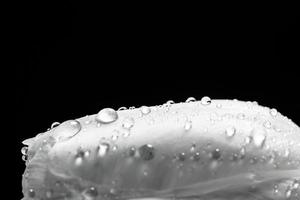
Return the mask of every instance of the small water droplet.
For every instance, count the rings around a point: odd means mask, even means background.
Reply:
[[[120,111],[128,109],[125,107],[120,107],[117,111]]]
[[[26,162],[28,160],[28,156],[26,155],[22,155],[22,160]]]
[[[84,198],[86,198],[83,200],[96,200],[97,196],[98,196],[98,192],[96,188],[94,187],[90,187],[88,188],[81,193]]]
[[[143,115],[146,115],[150,113],[151,111],[152,110],[148,107],[146,106],[142,106],[141,105],[140,110]]]
[[[248,144],[250,144],[252,141],[252,137],[251,136],[247,136],[245,139],[245,143]]]
[[[211,158],[215,160],[216,160],[220,159],[221,155],[220,149],[218,148],[215,149],[215,150],[211,152]]]
[[[118,150],[118,146],[116,145],[115,144],[112,148],[112,151],[117,151]]]
[[[278,184],[275,184],[273,187],[273,192],[276,194],[278,194],[279,190],[278,188]]]
[[[200,153],[199,152],[195,152],[193,156],[192,155],[192,160],[197,161],[201,160],[200,159]]]
[[[96,117],[96,120],[100,123],[106,124],[111,123],[117,120],[118,119],[118,115],[116,111],[114,109],[110,108],[105,108],[100,111],[99,112]]]
[[[32,188],[28,190],[28,195],[30,198],[34,198],[35,197],[35,193],[34,188],[33,190]]]
[[[285,193],[285,197],[288,198],[290,198],[292,194],[292,189],[288,188]]]
[[[237,116],[237,118],[241,120],[245,119],[245,114],[243,113],[238,113]]]
[[[256,130],[254,133],[253,137],[251,138],[253,138],[253,142],[256,147],[258,147],[262,148],[264,146],[266,138],[265,134],[261,131],[260,130]]]
[[[118,135],[112,135],[111,138],[114,142],[115,141],[118,139]]]
[[[218,109],[222,108],[222,104],[218,103],[220,104],[216,104],[216,108],[220,108]]]
[[[246,155],[246,148],[244,147],[243,146],[240,150],[239,155],[240,159],[243,159]]]
[[[28,147],[25,146],[21,148],[21,151],[22,155],[28,156],[27,155],[28,151]]]
[[[275,108],[271,108],[273,109],[270,109],[270,115],[274,117],[278,114],[278,112]]]
[[[169,105],[176,103],[172,100],[169,100],[165,103],[168,105]]]
[[[50,199],[51,198],[52,198],[53,191],[51,190],[47,191],[46,192],[46,198]]]
[[[110,147],[111,146],[107,143],[103,142],[104,143],[100,143],[98,147],[98,155],[101,157],[105,156],[108,152]]]
[[[125,131],[122,131],[124,139],[125,138],[126,138],[130,136],[130,130],[124,130]]]
[[[181,153],[180,153],[176,155],[176,159],[179,161],[184,161],[186,158],[186,156],[184,152],[183,152]]]
[[[142,146],[141,146],[138,151],[139,151],[139,156],[140,154],[141,159],[149,161],[147,160],[149,160],[153,159],[155,155],[155,151],[154,147],[150,144],[146,144]]]
[[[128,151],[129,156],[135,156],[136,150],[136,148],[134,147],[130,147]]]
[[[122,127],[123,125],[123,128],[127,129],[131,129],[134,125],[135,122],[133,118],[131,117],[126,117],[123,122]]]
[[[196,144],[192,144],[191,149],[190,147],[190,152],[194,152],[196,147]]]
[[[225,130],[226,137],[227,136],[229,138],[231,138],[235,135],[236,131],[235,127],[231,126],[229,127]]]
[[[61,124],[58,122],[54,122],[53,124],[52,122],[51,129],[52,129],[58,126],[59,125]]]
[[[265,128],[270,129],[272,126],[270,121],[265,121],[263,125]]]
[[[190,98],[187,98],[185,102],[187,103],[194,102],[197,100],[193,97],[188,97]]]
[[[143,174],[144,176],[148,176],[148,172],[145,170],[144,169]]]
[[[211,100],[210,97],[206,96],[204,96],[203,98],[202,96],[201,103],[203,105],[207,105],[211,104]]]
[[[185,122],[184,128],[186,131],[190,130],[192,127],[192,121],[188,120]]]

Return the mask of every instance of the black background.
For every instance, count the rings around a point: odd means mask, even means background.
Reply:
[[[125,8],[120,5],[111,7],[85,3],[62,1],[58,3],[27,3],[17,17],[17,42],[16,88],[15,93],[18,125],[16,131],[17,199],[21,199],[21,175],[26,167],[20,157],[21,141],[46,130],[55,121],[61,122],[70,119],[96,113],[102,108],[107,107],[117,108],[124,106],[159,105],[169,100],[182,101],[191,96],[199,99],[203,96],[214,98],[234,99],[256,101],[262,105],[275,108],[298,124],[300,124],[299,78],[297,78],[299,65],[299,21],[296,11],[269,8],[261,11],[230,10],[191,6],[187,8],[156,7],[146,6]]]

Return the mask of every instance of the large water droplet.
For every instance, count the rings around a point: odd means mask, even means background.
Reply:
[[[135,122],[133,118],[132,117],[128,117],[124,119],[123,124],[122,123],[123,128],[127,129],[131,129],[134,125]]]
[[[80,132],[82,127],[81,126],[80,122],[76,120],[71,120],[62,124],[60,127],[62,127],[61,130],[61,131],[56,132],[54,137],[58,142],[62,142],[68,140],[73,137]]]
[[[98,114],[97,113],[96,120],[99,122],[103,124],[106,124],[111,123],[117,120],[118,119],[118,115],[116,111],[114,109],[110,108],[106,108],[102,109]]]
[[[139,156],[140,154],[141,159],[145,160],[149,160],[153,159],[155,155],[155,151],[154,147],[150,144],[146,144],[142,146],[141,146],[138,151],[139,151]]]
[[[226,137],[227,136],[229,138],[231,138],[235,135],[236,131],[235,127],[231,126],[229,127],[225,130]]]
[[[108,152],[110,147],[111,146],[107,143],[103,142],[104,143],[100,143],[98,147],[98,155],[101,157],[105,156]]]
[[[187,98],[185,102],[187,103],[194,102],[197,100],[193,97],[188,97],[190,98]]]
[[[82,197],[83,195],[84,200],[95,200],[97,198],[98,194],[98,192],[96,188],[94,187],[90,187],[88,188],[81,193]]]
[[[253,142],[256,147],[258,147],[262,148],[264,146],[266,138],[266,135],[260,130],[255,130],[253,136],[252,135]]]
[[[142,106],[141,105],[140,110],[143,115],[146,115],[150,113],[151,111],[152,110],[148,107],[146,106]]]
[[[206,96],[204,96],[203,98],[202,96],[201,103],[203,105],[207,105],[211,104],[211,100],[210,97]]]

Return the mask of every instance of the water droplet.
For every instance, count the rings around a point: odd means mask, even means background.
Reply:
[[[186,131],[190,130],[192,127],[192,121],[188,120],[185,122],[184,128]]]
[[[169,105],[176,103],[172,100],[169,100],[165,103],[168,105]]]
[[[236,131],[235,127],[231,126],[232,127],[228,127],[225,131],[226,136],[229,138],[231,138],[235,135]]]
[[[193,156],[192,155],[192,160],[197,161],[201,160],[200,159],[200,153],[199,152],[195,152]]]
[[[118,135],[112,135],[111,138],[114,142],[115,141],[118,139]]]
[[[245,139],[245,143],[248,144],[250,144],[252,140],[252,137],[251,136],[247,136]]]
[[[102,109],[98,114],[97,113],[96,120],[99,122],[104,124],[111,123],[117,120],[118,119],[118,115],[116,111],[114,109],[110,108],[106,108]]]
[[[278,186],[276,183],[273,187],[273,191],[276,195],[279,191]]]
[[[94,187],[89,187],[89,188],[85,190],[81,193],[84,198],[86,198],[83,200],[96,200],[97,196],[98,196],[98,192],[96,188]]]
[[[130,130],[124,130],[125,131],[122,131],[124,139],[125,138],[126,138],[130,136]]]
[[[100,143],[98,147],[98,155],[101,157],[105,156],[108,152],[110,147],[111,146],[107,143],[103,142],[104,143]]]
[[[275,108],[271,108],[273,109],[270,109],[270,115],[274,117],[278,114],[278,112]]]
[[[145,170],[144,169],[143,174],[144,176],[148,176],[148,172]]]
[[[246,148],[244,147],[243,146],[240,150],[239,155],[240,159],[243,159],[246,155]]]
[[[26,156],[27,156],[28,151],[28,147],[24,146],[26,147],[22,147],[21,149],[21,153]]]
[[[211,152],[211,158],[215,160],[216,160],[220,159],[221,155],[220,149],[218,148],[216,149],[215,150]]]
[[[216,104],[216,107],[220,109],[221,107],[222,109],[222,104]]]
[[[115,144],[112,148],[113,151],[117,151],[118,150],[118,146],[116,145]]]
[[[76,166],[80,166],[82,164],[83,160],[84,159],[80,156],[76,156],[75,159],[75,164]]]
[[[35,193],[34,188],[33,190],[32,188],[28,190],[28,195],[30,198],[34,198],[35,197]]]
[[[152,110],[148,107],[146,106],[142,106],[141,105],[140,110],[143,115],[146,115],[150,113],[151,111]]]
[[[292,184],[292,188],[295,190],[299,189],[300,187],[300,180],[294,180]]]
[[[196,144],[192,144],[191,149],[190,147],[190,152],[194,152],[196,147]]]
[[[51,190],[47,191],[46,192],[46,198],[48,199],[52,198],[53,191]]]
[[[245,119],[245,114],[243,113],[238,113],[237,116],[237,118],[241,120]]]
[[[190,98],[187,98],[185,102],[187,103],[194,102],[197,100],[193,97],[188,97]]]
[[[129,156],[135,156],[136,150],[136,148],[134,147],[130,147],[128,152]]]
[[[146,144],[142,146],[141,146],[138,151],[139,151],[139,156],[140,154],[141,159],[145,160],[149,160],[153,159],[155,155],[155,151],[154,147],[150,144]]]
[[[292,190],[289,188],[288,188],[285,193],[285,197],[288,198],[290,198],[292,194]]]
[[[133,118],[132,117],[128,117],[124,119],[123,124],[122,123],[123,128],[127,129],[131,129],[134,125],[135,122]]]
[[[211,104],[211,100],[210,97],[206,96],[204,96],[203,98],[202,96],[201,103],[203,105],[207,105]]]
[[[261,131],[260,130],[256,130],[254,133],[253,137],[251,138],[253,138],[253,142],[256,147],[258,147],[262,148],[264,146],[266,138],[265,134]]]
[[[272,126],[270,121],[265,121],[263,125],[265,128],[270,129]]]
[[[52,129],[58,126],[59,125],[61,124],[58,122],[54,122],[53,124],[52,122],[51,129]]]
[[[22,160],[26,162],[27,161],[28,157],[27,155],[22,155]]]
[[[178,161],[184,161],[186,158],[186,156],[184,152],[180,153],[175,156]]]
[[[120,107],[117,111],[120,111],[128,109],[125,107]]]

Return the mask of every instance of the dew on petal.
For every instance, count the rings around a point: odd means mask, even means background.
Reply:
[[[114,109],[110,108],[105,108],[100,111],[99,112],[96,117],[96,121],[97,121],[102,124],[106,124],[111,123],[117,120],[118,119],[118,115],[116,111]]]

